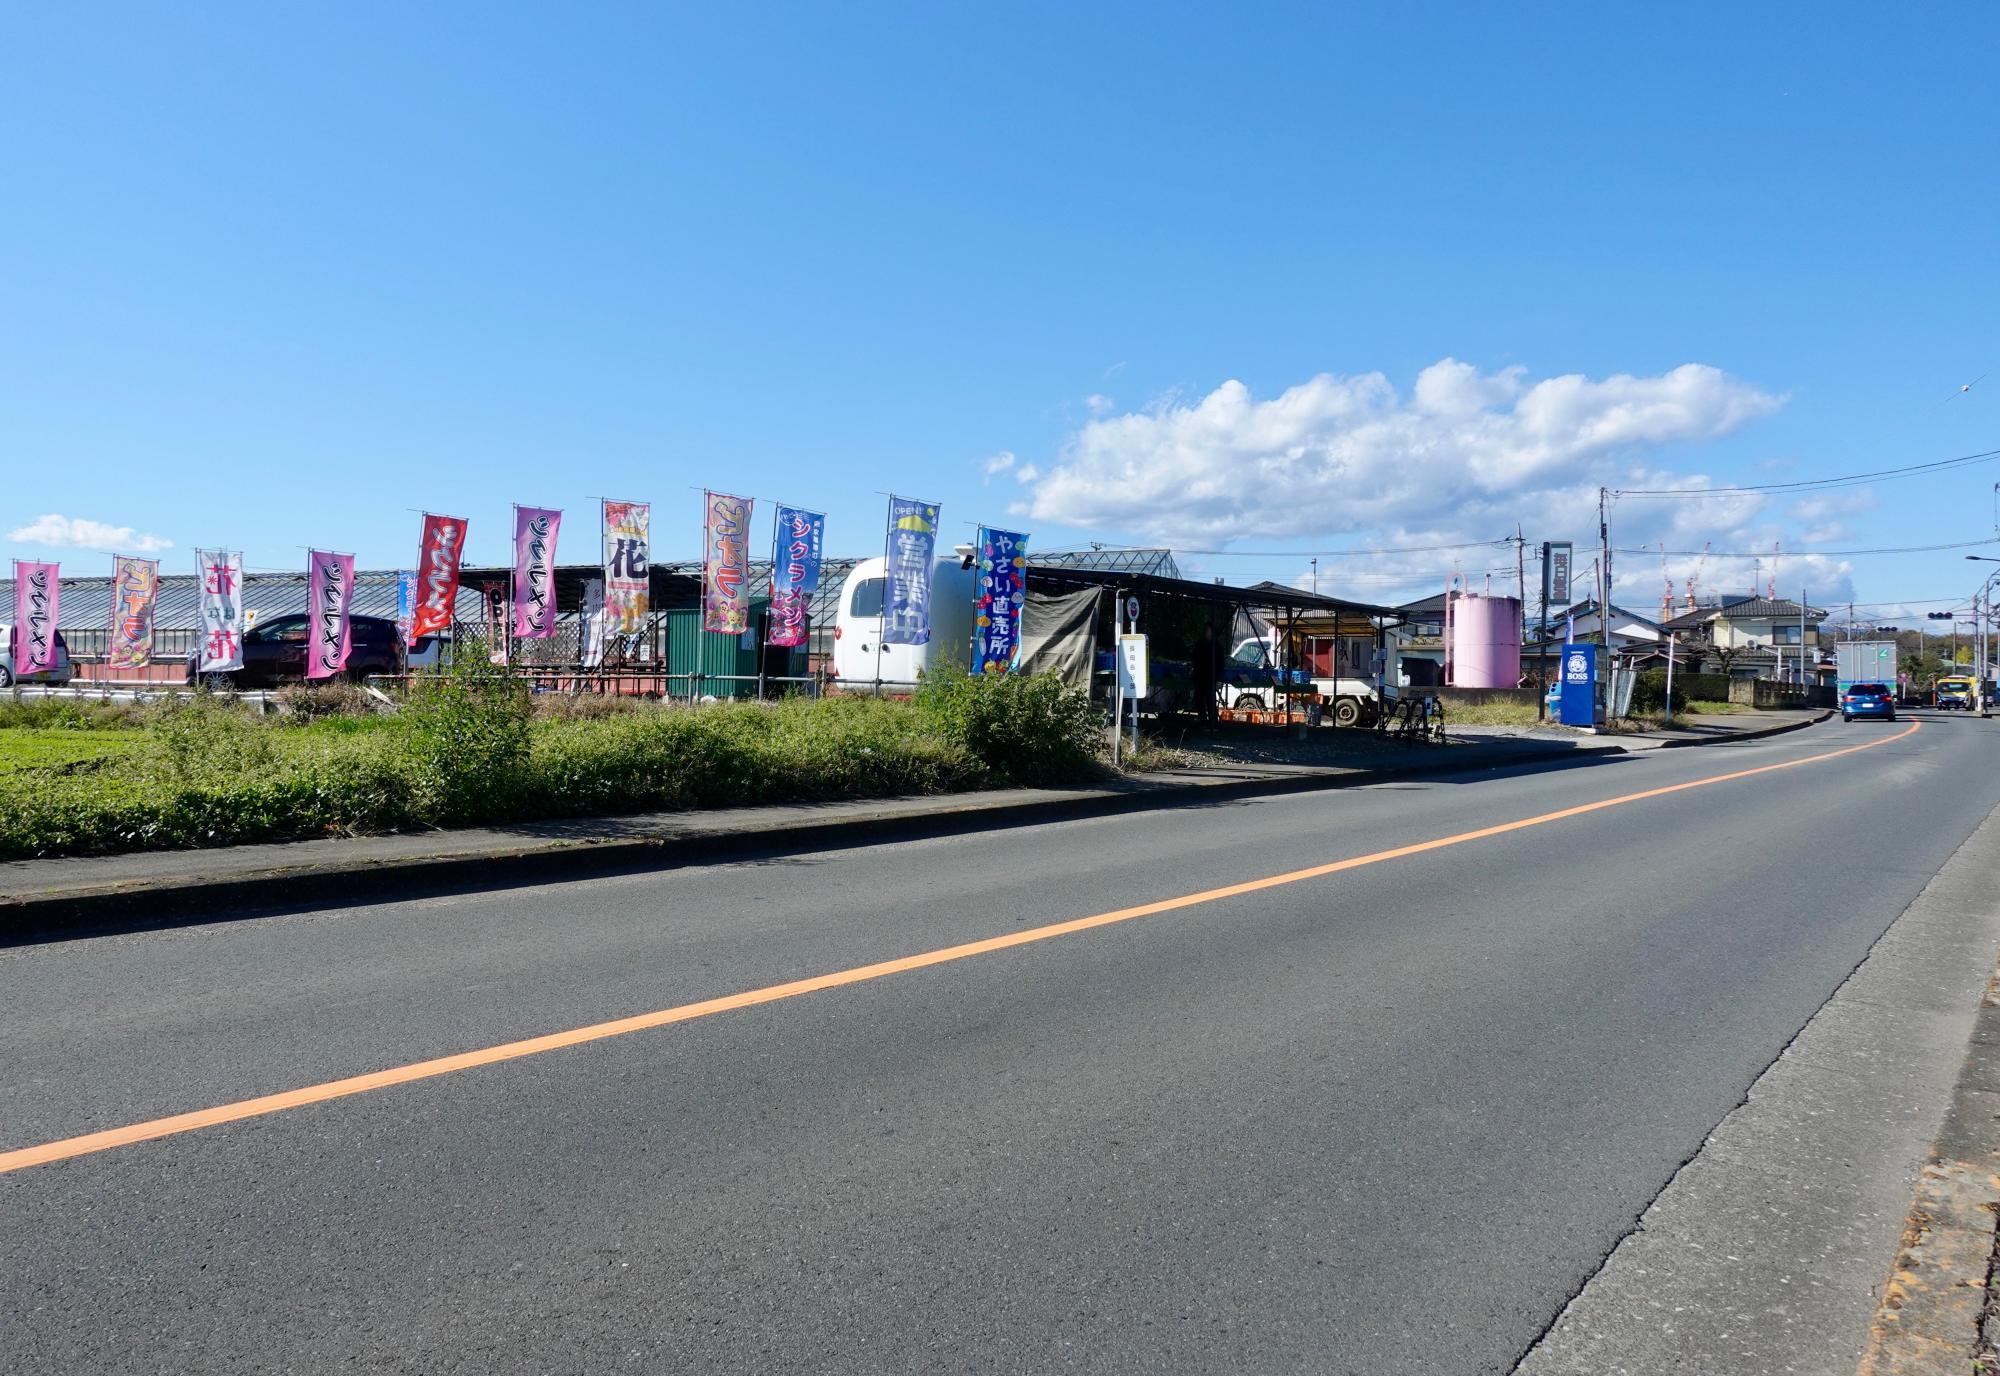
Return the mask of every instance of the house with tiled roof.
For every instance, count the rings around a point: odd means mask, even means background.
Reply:
[[[1690,609],[1664,622],[1662,629],[1675,636],[1691,660],[1698,657],[1703,672],[1725,672],[1737,678],[1798,678],[1802,665],[1811,668],[1818,660],[1819,626],[1829,613],[1793,600],[1749,594]]]

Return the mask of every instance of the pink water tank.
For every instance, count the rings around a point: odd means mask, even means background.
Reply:
[[[1472,688],[1515,688],[1520,682],[1521,604],[1518,598],[1465,593],[1452,597],[1447,620],[1446,658],[1451,670],[1449,681],[1452,686]]]

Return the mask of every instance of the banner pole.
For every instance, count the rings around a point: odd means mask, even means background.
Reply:
[[[893,494],[887,494],[889,503],[885,523],[884,566],[878,632],[876,639],[874,673],[874,695],[878,698],[882,696],[882,680],[881,671],[884,639],[888,628],[891,563],[893,556],[893,524],[896,498]]]
[[[697,614],[697,662],[694,676],[690,679],[689,700],[691,707],[700,702],[700,690],[705,673],[706,625],[706,605],[709,593],[709,563],[711,556],[709,528],[712,493],[705,489],[703,493],[701,598]]]

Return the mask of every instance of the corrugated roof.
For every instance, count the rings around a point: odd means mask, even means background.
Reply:
[[[307,574],[246,573],[244,577],[243,606],[260,621],[307,610]],[[113,583],[109,577],[63,578],[59,606],[60,629],[101,629],[109,626]],[[155,609],[155,627],[160,630],[194,630],[198,624],[197,574],[162,574]],[[393,618],[397,613],[396,570],[369,570],[356,572],[351,609],[355,614]],[[462,619],[482,616],[478,590],[460,586],[455,612]],[[0,579],[0,605],[12,605],[13,581]]]

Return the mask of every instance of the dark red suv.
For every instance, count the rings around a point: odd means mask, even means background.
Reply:
[[[189,658],[186,680],[191,684],[201,681],[215,687],[248,688],[273,687],[304,680],[310,630],[306,613],[277,617],[248,631],[243,638],[243,668],[237,671],[200,673],[198,654]],[[404,673],[405,659],[396,622],[385,618],[358,615],[351,618],[351,649],[343,678],[355,682],[373,675],[392,675]]]

